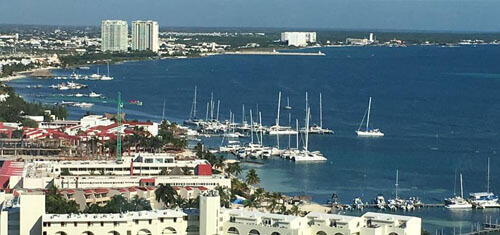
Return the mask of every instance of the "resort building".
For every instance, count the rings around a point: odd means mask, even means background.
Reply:
[[[105,52],[109,51],[110,52],[126,52],[128,49],[128,25],[126,21],[118,20],[103,20],[101,26],[101,50]]]
[[[148,50],[154,52],[158,52],[159,48],[159,36],[158,38],[159,30],[159,24],[155,21],[132,21],[132,50],[137,51],[144,51]]]
[[[257,235],[283,235],[287,234],[296,235],[349,235],[353,234],[362,235],[421,235],[421,219],[416,217],[401,216],[377,213],[367,213],[360,217],[315,213],[310,213],[305,216],[282,215],[242,209],[229,209],[220,207],[220,199],[216,191],[208,191],[201,195],[199,209],[178,209],[126,212],[118,214],[45,214],[43,206],[45,204],[43,195],[22,194],[16,197],[0,193],[1,212],[0,217],[0,235],[13,234],[29,234],[58,235],[80,234],[137,235],[170,234],[185,235],[222,235],[226,234]],[[38,208],[26,214],[29,209]]]
[[[308,45],[308,43],[315,43],[316,41],[316,32],[282,32],[281,35],[281,42],[283,43],[287,43],[288,46],[304,47]]]

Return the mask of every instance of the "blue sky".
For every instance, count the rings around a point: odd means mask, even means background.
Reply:
[[[79,25],[98,25],[102,19],[124,19],[128,21],[138,19],[151,19],[159,21],[160,26],[196,26],[219,27],[278,27],[307,28],[409,30],[477,31],[491,31],[500,32],[500,0],[0,0],[0,23]]]

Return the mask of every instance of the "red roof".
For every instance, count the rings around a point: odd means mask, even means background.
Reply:
[[[189,191],[193,189],[189,186],[186,186],[185,189]]]
[[[155,183],[155,179],[153,178],[147,178],[143,179],[140,179],[140,183]]]
[[[100,188],[98,189],[94,189],[94,192],[99,193],[107,193],[108,191],[108,189]]]
[[[25,164],[21,162],[9,161],[4,161],[2,166],[0,169],[0,176],[21,176],[23,171],[24,165]]]
[[[67,189],[63,191],[67,193],[65,194],[74,194],[75,191],[71,189]]]
[[[89,194],[93,194],[93,190],[89,189],[85,189],[87,190],[84,190],[84,194],[88,195]]]
[[[206,191],[207,189],[207,188],[203,186],[199,186],[198,189],[202,191]]]
[[[133,187],[131,187],[127,189],[131,192],[135,192],[137,190]]]

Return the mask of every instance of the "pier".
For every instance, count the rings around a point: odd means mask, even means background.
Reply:
[[[281,52],[277,51],[273,50],[275,51],[246,51],[226,52],[222,53],[225,55],[275,55],[282,56],[280,55],[295,56],[325,56],[326,54],[320,51],[316,52]]]

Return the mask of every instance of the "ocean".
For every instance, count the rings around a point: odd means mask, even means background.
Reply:
[[[500,193],[500,157],[496,153],[500,148],[499,137],[500,121],[500,46],[465,46],[459,47],[411,46],[404,48],[374,47],[350,47],[305,49],[314,52],[320,50],[327,56],[286,56],[224,55],[199,58],[142,61],[111,65],[112,81],[76,81],[88,85],[89,89],[81,91],[60,91],[46,87],[64,80],[41,80],[29,78],[8,82],[27,100],[48,103],[64,100],[50,96],[56,94],[87,93],[91,91],[103,94],[111,100],[107,103],[98,103],[89,110],[70,108],[70,119],[79,118],[88,111],[93,113],[116,112],[116,104],[112,102],[120,91],[125,102],[124,111],[128,119],[160,121],[165,101],[165,115],[169,120],[181,122],[189,116],[195,85],[198,89],[198,117],[205,118],[207,104],[213,91],[214,100],[220,100],[220,119],[228,119],[230,111],[236,114],[236,121],[241,121],[243,103],[248,120],[249,109],[262,112],[263,124],[270,125],[275,123],[278,95],[282,91],[282,106],[289,96],[291,111],[281,110],[280,123],[288,125],[288,112],[304,126],[305,93],[308,92],[312,123],[319,123],[319,92],[323,99],[323,125],[335,131],[333,135],[325,136],[313,135],[310,139],[310,150],[319,150],[328,158],[328,162],[297,164],[278,159],[266,160],[264,165],[244,164],[243,169],[255,168],[261,179],[261,186],[270,191],[278,191],[288,194],[309,194],[315,202],[323,203],[335,192],[343,203],[350,203],[355,196],[371,202],[379,192],[387,198],[394,197],[396,170],[399,170],[400,197],[418,196],[426,203],[441,203],[445,197],[453,196],[455,173],[462,173],[465,193],[485,191],[487,183],[487,159],[491,157],[491,191]],[[452,212],[443,208],[428,208],[402,214],[422,216],[425,230],[432,232],[443,229],[447,234],[455,230],[470,231],[472,224],[483,221],[487,215],[494,221],[500,216],[499,209]],[[386,136],[379,138],[358,138],[355,133],[367,108],[369,96],[373,100],[370,126],[383,130]],[[218,137],[203,140],[208,146],[216,147],[221,143]],[[279,141],[282,147],[288,146],[288,136],[282,136]],[[266,145],[276,145],[276,139],[268,137],[264,139]],[[95,72],[96,65],[89,70],[80,70],[79,73],[88,75]],[[143,101],[143,106],[128,104],[129,99]],[[57,75],[70,75],[72,70],[56,70]],[[28,89],[26,85],[43,84],[41,89]],[[106,71],[106,65],[100,65],[100,71]],[[291,137],[292,147],[295,143],[295,137]]]

